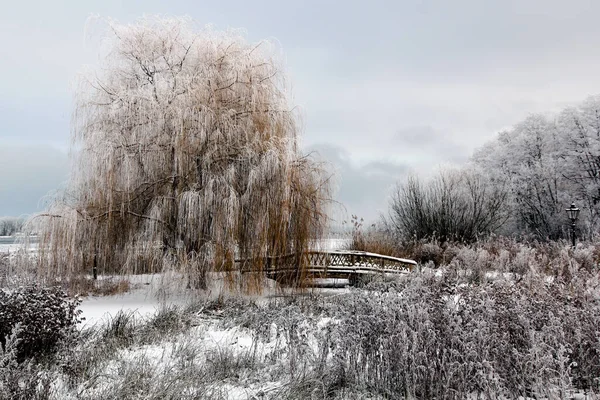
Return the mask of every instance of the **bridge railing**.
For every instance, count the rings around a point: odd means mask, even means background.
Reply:
[[[304,265],[309,273],[336,274],[389,273],[404,273],[411,272],[417,265],[416,261],[373,253],[358,251],[348,251],[338,250],[336,251],[312,251],[304,252],[300,255],[292,254],[274,257],[266,257],[261,260],[252,260],[242,259],[234,261],[239,265],[242,272],[256,272],[257,268],[268,274],[289,271],[298,270],[298,265]]]

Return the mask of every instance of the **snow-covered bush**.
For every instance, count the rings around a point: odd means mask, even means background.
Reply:
[[[76,324],[81,321],[80,315],[81,311],[77,309],[81,301],[77,298],[70,297],[61,289],[57,287],[50,288],[32,285],[9,291],[0,290],[0,342],[5,349],[7,339],[16,327],[19,327],[16,348],[17,360],[22,361],[28,358],[49,355],[56,351],[59,345],[76,333]]]
[[[565,398],[572,388],[597,391],[600,372],[600,344],[597,329],[600,323],[600,307],[584,293],[591,281],[584,271],[573,277],[572,284],[548,283],[539,275],[519,283],[500,279],[493,282],[473,283],[451,270],[445,270],[440,274],[426,273],[409,277],[397,284],[378,284],[373,291],[357,291],[342,300],[345,307],[334,332],[336,346],[333,351],[334,360],[342,367],[349,382],[371,388],[392,398],[467,398],[478,394],[488,398],[516,398],[520,396],[539,398]]]
[[[43,369],[45,367],[31,360],[24,362],[18,362],[18,345],[20,341],[18,337],[21,331],[21,327],[17,327],[7,339],[5,352],[0,347],[0,399],[5,400],[46,400],[50,398],[52,375]]]

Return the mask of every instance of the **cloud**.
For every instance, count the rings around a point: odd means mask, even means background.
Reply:
[[[68,174],[68,158],[66,154],[50,146],[36,145],[5,145],[0,148],[0,201],[0,216],[5,215],[15,216],[32,213],[43,209],[43,197],[57,190],[66,181]]]
[[[358,164],[352,161],[353,155],[340,146],[325,143],[321,143],[308,147],[306,151],[314,154],[315,158],[324,161],[329,164],[330,171],[333,175],[334,191],[334,199],[337,203],[330,214],[339,223],[350,218],[353,214],[368,221],[374,221],[383,213],[387,212],[388,198],[391,188],[398,182],[404,180],[410,169],[408,165],[384,160],[370,161],[363,164]]]
[[[404,127],[398,130],[393,136],[391,141],[395,147],[401,148],[408,153],[416,154],[418,159],[425,161],[425,165],[435,165],[448,163],[453,164],[461,164],[467,161],[471,154],[472,150],[456,142],[451,135],[439,132],[432,127],[427,125],[415,126]]]
[[[85,21],[92,12],[128,23],[143,14],[190,15],[201,24],[214,23],[217,29],[245,27],[250,41],[272,38],[281,47],[285,70],[289,71],[295,95],[294,103],[303,110],[305,125],[304,143],[327,154],[340,174],[338,198],[353,212],[373,215],[385,205],[385,188],[411,169],[427,175],[441,163],[462,163],[497,132],[524,119],[529,113],[557,111],[600,91],[600,54],[597,50],[600,28],[596,20],[600,10],[600,2],[587,0],[480,1],[476,0],[397,2],[348,0],[341,9],[338,2],[317,1],[291,2],[263,0],[204,3],[187,0],[168,2],[150,0],[141,4],[111,0],[67,3],[61,0],[32,6],[25,2],[13,2],[0,13],[0,22],[7,33],[0,38],[6,61],[0,64],[0,94],[0,141],[17,140],[54,143],[67,148],[72,93],[69,86],[84,63],[98,64],[91,38],[84,32]],[[48,176],[46,188],[33,189],[36,177],[26,164],[12,170],[24,187],[11,186],[10,191],[21,195],[31,188],[29,205],[17,206],[4,180],[0,189],[0,214],[26,212],[36,208],[39,197],[62,181]],[[29,149],[19,157],[31,161]],[[52,172],[46,167],[40,176]],[[2,148],[0,155],[13,151]],[[13,159],[12,165],[26,162]]]
[[[371,221],[375,220],[382,214],[387,212],[391,191],[396,184],[404,181],[409,174],[429,175],[437,171],[440,165],[460,165],[467,161],[471,153],[470,149],[455,142],[452,137],[427,125],[420,126],[409,126],[398,129],[392,135],[380,135],[381,139],[374,135],[368,135],[362,145],[352,142],[341,145],[323,142],[307,146],[306,151],[316,153],[316,158],[329,163],[335,188],[334,198],[339,204],[331,213],[338,222],[348,219],[353,214]],[[361,155],[363,150],[369,154],[368,158]],[[369,148],[370,145],[380,149]]]

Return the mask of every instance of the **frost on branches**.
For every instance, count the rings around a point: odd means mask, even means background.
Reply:
[[[100,272],[122,273],[152,272],[173,266],[188,274],[196,287],[203,287],[209,270],[233,272],[235,257],[256,259],[256,268],[262,268],[261,257],[300,252],[307,247],[309,240],[320,234],[323,218],[323,200],[329,194],[322,169],[310,159],[301,156],[297,147],[298,118],[292,113],[282,75],[268,43],[250,44],[236,32],[194,31],[188,20],[151,18],[129,25],[109,24],[111,33],[107,39],[107,53],[99,71],[81,82],[77,91],[73,127],[74,163],[68,188],[42,215],[37,216],[41,241],[40,274],[47,276],[73,276],[91,271],[95,257]]]

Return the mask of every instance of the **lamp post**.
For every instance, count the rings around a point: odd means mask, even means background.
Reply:
[[[575,207],[575,203],[572,203],[570,207],[566,209],[568,216],[571,221],[571,231],[572,243],[572,247],[575,248],[575,224],[579,214],[580,210],[579,208]]]

